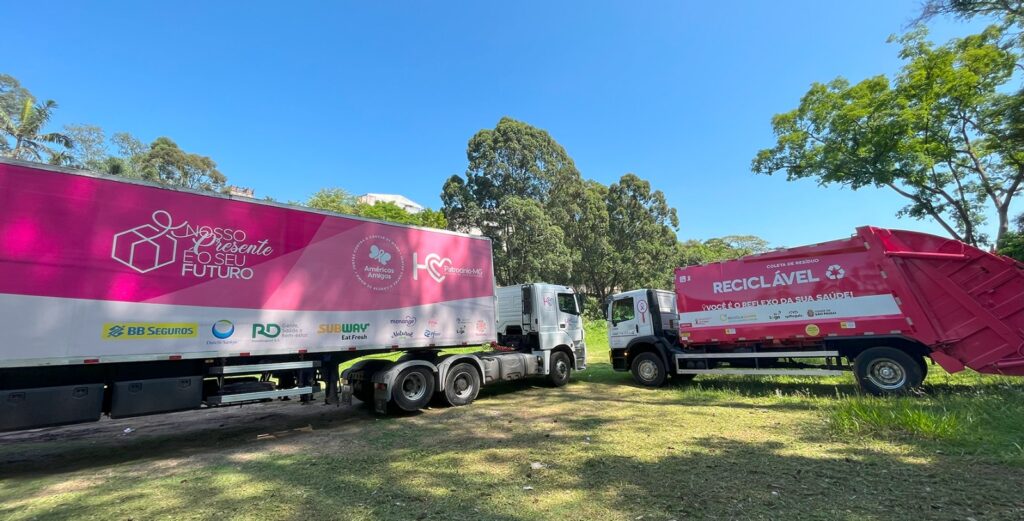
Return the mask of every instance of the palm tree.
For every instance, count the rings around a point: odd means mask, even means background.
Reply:
[[[43,153],[52,158],[62,152],[51,149],[46,144],[54,144],[67,148],[73,147],[73,142],[69,137],[63,134],[54,132],[46,133],[40,133],[51,118],[52,112],[57,106],[56,101],[48,100],[40,104],[33,104],[33,99],[25,99],[19,118],[15,119],[5,112],[0,110],[0,135],[4,138],[0,143],[0,154],[11,158],[28,160],[43,161]],[[13,141],[13,147],[8,141]]]

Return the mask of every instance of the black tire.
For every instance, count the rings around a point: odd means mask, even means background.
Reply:
[[[921,368],[922,382],[927,378],[929,369],[928,364],[928,359],[922,356],[915,357]]]
[[[641,385],[649,387],[659,387],[663,385],[667,376],[664,362],[661,359],[656,353],[650,352],[644,352],[635,357],[631,365],[631,372],[635,381]]]
[[[418,411],[426,406],[434,395],[435,380],[433,371],[423,366],[414,366],[402,370],[395,379],[392,388],[392,400],[399,409],[408,412]]]
[[[475,368],[467,363],[458,363],[451,367],[446,375],[443,392],[447,402],[453,406],[461,406],[470,404],[475,400],[479,393],[481,385],[479,374]]]
[[[571,362],[567,354],[563,352],[553,352],[550,357],[550,370],[547,379],[551,386],[558,387],[564,386],[570,381],[572,367]]]
[[[374,384],[370,381],[366,380],[361,382],[358,386],[353,386],[353,396],[357,399],[366,404],[372,404],[374,397]]]
[[[923,381],[923,374],[920,357],[911,355],[902,350],[888,347],[872,347],[859,354],[854,362],[854,372],[857,383],[862,391],[876,396],[904,394],[920,386]]]

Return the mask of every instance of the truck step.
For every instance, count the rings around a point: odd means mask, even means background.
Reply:
[[[721,369],[677,369],[676,374],[720,374],[743,375],[781,375],[804,376],[837,376],[846,374],[846,372],[839,370],[817,369],[743,369],[723,368]]]
[[[210,405],[219,405],[284,397],[298,396],[312,394],[318,389],[310,386],[296,388],[235,394],[210,396],[205,399],[206,403]]]
[[[709,353],[677,354],[676,359],[709,359],[713,358],[718,359],[741,358],[814,358],[833,357],[839,355],[838,351],[831,350],[829,351],[803,351],[753,352]]]
[[[314,368],[320,366],[320,361],[299,361],[297,362],[290,362],[259,364],[224,366],[215,366],[209,368],[209,374],[225,375],[226,374],[247,374],[274,371],[294,370]]]

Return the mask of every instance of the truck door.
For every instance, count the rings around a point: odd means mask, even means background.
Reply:
[[[558,310],[558,327],[565,332],[569,339],[576,345],[583,341],[583,332],[582,321],[580,317],[581,311],[578,309],[576,295],[568,292],[557,292]]]
[[[537,304],[534,315],[534,327],[541,335],[541,349],[549,349],[554,346],[548,344],[555,339],[549,337],[554,334],[556,335],[563,329],[559,327],[560,322],[559,318],[557,297],[554,289],[545,285],[534,285],[538,290],[536,292]]]
[[[616,295],[610,305],[609,337],[610,349],[625,348],[632,339],[641,336],[653,335],[653,323],[647,298],[647,293],[644,289]]]

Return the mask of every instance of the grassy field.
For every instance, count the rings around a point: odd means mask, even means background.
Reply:
[[[690,383],[653,390],[635,387],[627,374],[610,371],[603,331],[597,324],[588,332],[592,366],[565,388],[551,389],[530,381],[487,388],[472,407],[431,409],[418,414],[379,419],[362,407],[338,407],[280,402],[220,410],[190,412],[0,435],[0,519],[144,519],[563,520],[804,519],[841,520],[937,519],[1024,520],[1024,380],[943,373],[934,365],[922,395],[891,400],[858,397],[850,379],[702,377]]]

